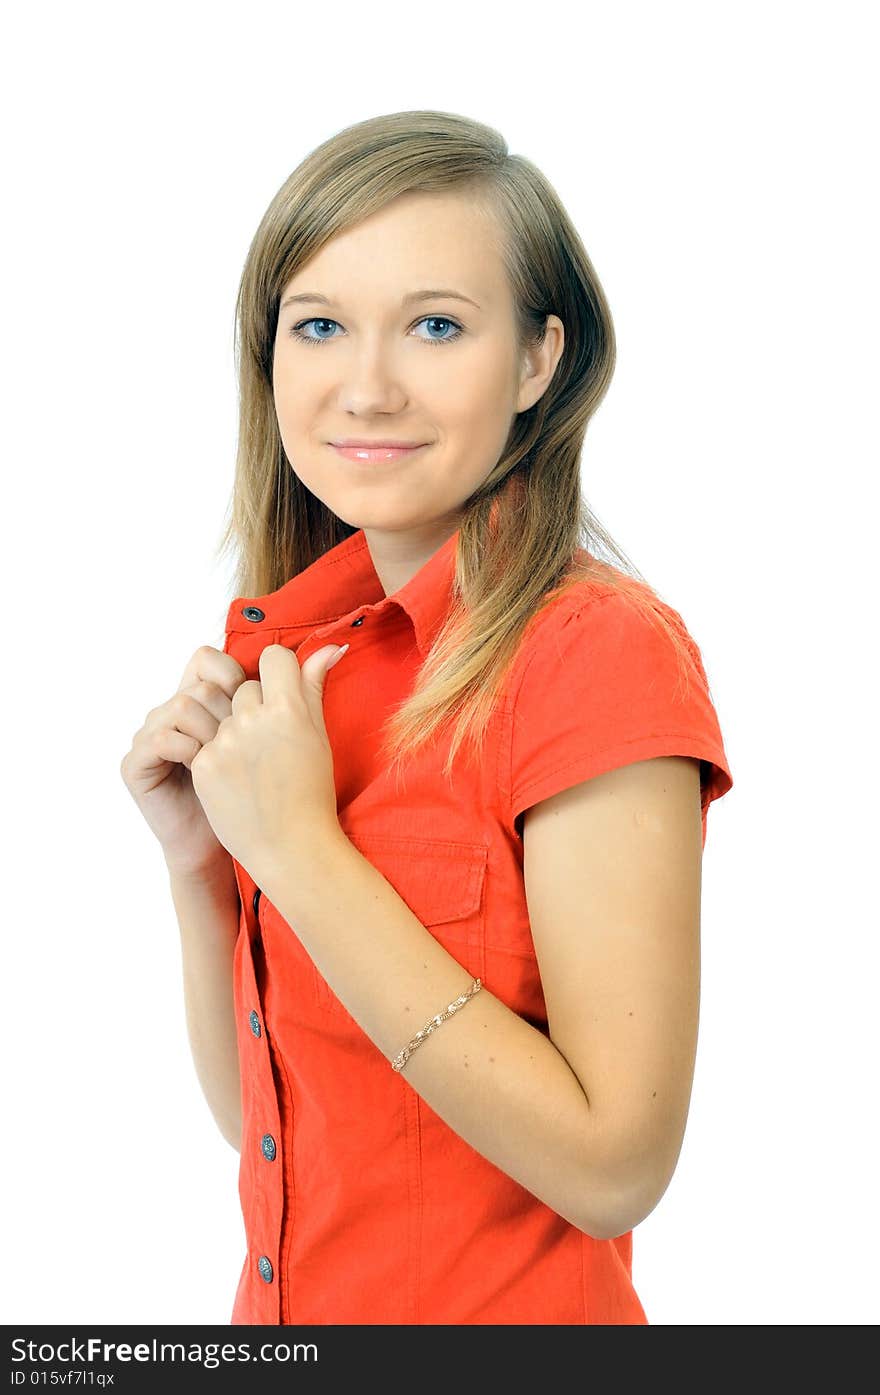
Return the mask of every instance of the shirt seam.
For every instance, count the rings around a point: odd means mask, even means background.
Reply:
[[[513,827],[513,806],[514,802],[513,779],[513,750],[517,708],[523,684],[532,664],[538,656],[540,646],[536,642],[523,667],[521,674],[508,698],[507,709],[511,719],[508,724],[506,761],[507,771],[507,778],[505,782],[506,798],[505,816],[508,827]],[[616,593],[611,592],[592,597],[585,602],[579,598],[569,613],[564,617],[559,625],[559,632],[573,619],[582,612],[613,599]],[[538,625],[537,629],[536,640],[543,635],[545,625]],[[550,622],[545,616],[545,624]],[[560,609],[564,603],[560,601]]]

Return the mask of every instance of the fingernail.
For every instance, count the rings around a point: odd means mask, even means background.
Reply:
[[[341,646],[336,654],[331,658],[326,667],[325,671],[329,671],[343,656],[345,652],[349,649],[350,646],[347,642],[345,645]]]

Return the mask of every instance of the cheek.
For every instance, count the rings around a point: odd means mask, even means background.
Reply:
[[[300,379],[294,384],[282,375],[275,375],[273,395],[275,414],[283,445],[289,455],[303,457],[305,450],[313,448],[312,435],[315,421],[320,418],[320,413],[313,403],[307,384]]]
[[[515,395],[513,384],[513,369],[509,360],[509,354],[496,344],[487,344],[484,351],[469,356],[468,360],[456,374],[445,395],[451,417],[478,429],[483,438],[497,434],[497,422],[509,416]]]
[[[514,406],[511,400],[511,386],[509,378],[496,370],[462,381],[461,388],[450,410],[449,417],[451,432],[456,437],[462,457],[474,462],[484,462],[491,456],[493,464],[498,457],[509,435]]]

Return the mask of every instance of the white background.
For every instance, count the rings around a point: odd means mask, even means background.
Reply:
[[[877,1006],[875,585],[878,335],[875,48],[868,40],[873,5],[773,2],[414,7],[380,2],[372,6],[161,4],[20,7],[5,23],[3,276],[3,744],[4,827],[2,1319],[26,1323],[228,1323],[245,1245],[237,1191],[238,1156],[220,1136],[198,1086],[185,1031],[178,933],[161,852],[120,779],[119,763],[148,709],[169,698],[199,643],[222,645],[232,566],[215,557],[232,485],[236,423],[232,306],[249,241],[274,192],[311,148],[344,126],[380,112],[431,106],[486,120],[545,171],[572,215],[609,298],[619,343],[616,377],[586,439],[583,486],[595,512],[700,643],[736,786],[710,810],[704,863],[702,1012],[698,1063],[685,1144],[669,1191],[635,1233],[634,1280],[651,1324],[833,1324],[877,1322]]]

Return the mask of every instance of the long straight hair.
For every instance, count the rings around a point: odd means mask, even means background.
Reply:
[[[546,605],[579,583],[586,598],[614,590],[671,637],[683,678],[697,654],[677,614],[662,602],[592,512],[581,492],[580,461],[587,425],[608,389],[615,363],[615,338],[609,306],[587,252],[551,184],[531,161],[510,153],[499,131],[464,116],[430,109],[383,114],[350,126],[316,147],[289,176],[271,201],[252,240],[242,272],[236,304],[235,349],[239,391],[239,434],[231,507],[217,553],[237,547],[236,595],[259,596],[271,593],[358,529],[340,519],[298,479],[283,450],[273,399],[273,353],[282,291],[293,275],[333,237],[408,192],[464,192],[494,213],[514,305],[518,350],[542,342],[549,313],[559,316],[565,328],[564,350],[548,388],[533,406],[515,416],[507,444],[480,486],[462,507],[450,609],[418,673],[412,692],[385,722],[382,754],[395,767],[454,718],[444,775],[449,776],[460,744],[468,739],[478,759],[498,694],[531,622]]]

